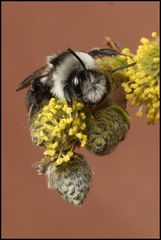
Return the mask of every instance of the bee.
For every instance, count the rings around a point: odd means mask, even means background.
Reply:
[[[47,64],[30,75],[20,83],[16,91],[29,87],[27,93],[26,102],[26,106],[31,118],[42,106],[46,102],[51,98],[54,97],[58,99],[66,99],[69,105],[72,105],[73,99],[78,98],[84,103],[88,106],[94,105],[110,93],[111,87],[107,75],[99,72],[96,67],[95,60],[95,56],[110,56],[120,54],[119,52],[113,49],[93,49],[87,53],[83,51],[74,51],[69,48],[60,53],[55,55],[47,57]]]

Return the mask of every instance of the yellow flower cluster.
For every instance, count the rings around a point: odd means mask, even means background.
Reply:
[[[159,108],[160,96],[159,84],[160,80],[160,56],[159,45],[160,39],[157,33],[153,32],[152,35],[153,39],[151,40],[144,38],[140,38],[141,45],[138,47],[136,55],[132,54],[128,48],[124,49],[122,52],[130,56],[127,59],[128,63],[130,64],[134,62],[137,64],[132,67],[128,68],[124,70],[125,74],[129,77],[127,81],[122,84],[126,93],[126,97],[131,100],[131,105],[139,106],[139,111],[135,114],[139,117],[143,117],[143,108],[146,107],[146,114],[148,119],[148,123],[153,123],[160,118]]]
[[[87,137],[85,133],[86,127],[86,116],[84,110],[84,105],[79,102],[74,102],[71,108],[64,99],[59,100],[54,98],[52,98],[38,113],[32,120],[31,127],[31,133],[32,139],[35,144],[39,146],[43,146],[45,148],[44,155],[51,157],[51,161],[56,161],[57,165],[61,165],[62,163],[70,160],[73,155],[73,150],[76,144],[77,145],[85,146],[87,141]]]

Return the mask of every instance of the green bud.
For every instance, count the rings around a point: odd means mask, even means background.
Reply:
[[[87,162],[82,155],[74,154],[74,156],[70,159],[72,160],[67,162],[57,167],[55,162],[51,163],[46,172],[48,185],[48,188],[53,189],[54,189],[66,200],[75,205],[81,205],[84,201],[86,197],[90,187],[90,185],[92,178],[92,172]]]
[[[114,150],[119,143],[121,141],[124,139],[129,128],[130,124],[128,116],[122,108],[117,106],[112,106],[114,107],[109,107],[104,109],[98,113],[96,113],[93,121],[91,121],[91,126],[88,133],[87,138],[87,143],[86,145],[87,149],[88,149],[94,153],[99,155],[104,154],[108,154]]]

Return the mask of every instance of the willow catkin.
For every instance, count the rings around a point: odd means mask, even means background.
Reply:
[[[86,147],[91,151],[96,154],[100,155],[103,154],[107,154],[113,151],[120,141],[124,139],[129,128],[129,119],[127,114],[121,107],[117,106],[111,106],[113,107],[108,107],[97,113],[95,113],[94,119],[91,123],[87,138],[87,142]]]
[[[54,162],[55,160],[58,166],[70,160],[74,153],[73,150],[75,145],[81,146],[85,146],[87,140],[86,131],[86,118],[89,114],[85,114],[85,107],[83,103],[75,101],[73,102],[72,106],[68,106],[66,99],[61,99],[51,98],[49,102],[44,105],[39,111],[31,120],[30,129],[31,133],[31,137],[34,144],[44,147],[44,155],[47,157],[51,157]]]
[[[138,47],[136,54],[131,53],[129,48],[122,49],[124,53],[130,56],[127,59],[129,65],[133,62],[137,64],[132,68],[128,68],[123,71],[128,78],[128,80],[122,83],[124,89],[126,94],[126,98],[131,101],[130,105],[139,107],[137,113],[136,111],[136,116],[141,118],[145,113],[147,117],[147,124],[153,124],[160,119],[160,37],[156,32],[152,32],[152,39],[141,38],[140,43],[141,43]]]
[[[53,189],[54,189],[66,200],[75,205],[81,205],[84,201],[86,197],[89,190],[92,178],[92,172],[87,162],[83,156],[78,154],[74,154],[74,155],[71,160],[71,161],[61,164],[63,165],[57,166],[55,162],[52,162],[49,167],[48,167],[46,172],[48,185],[48,188]]]

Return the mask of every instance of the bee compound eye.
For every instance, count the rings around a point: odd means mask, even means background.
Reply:
[[[75,77],[73,80],[73,84],[71,85],[73,85],[73,89],[77,97],[81,98],[82,96],[81,82],[79,78]]]
[[[74,86],[75,86],[79,85],[79,81],[80,81],[76,76],[73,81]]]

